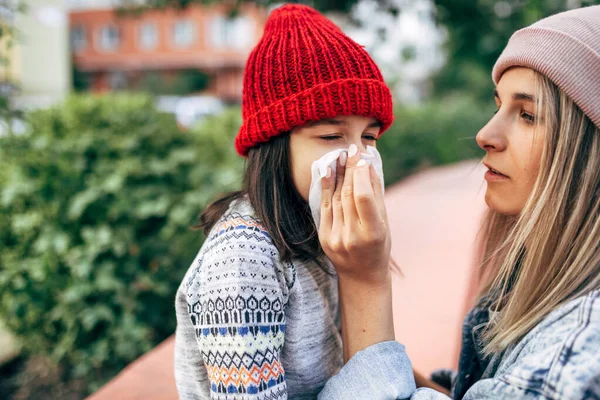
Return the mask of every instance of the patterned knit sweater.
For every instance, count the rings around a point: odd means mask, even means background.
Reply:
[[[330,377],[336,374],[343,364],[343,358],[340,328],[337,281],[329,262],[329,274],[315,263],[281,262],[276,248],[246,199],[235,201],[212,230],[182,281],[176,297],[177,326],[175,352],[175,375],[180,399],[247,400],[314,399]]]

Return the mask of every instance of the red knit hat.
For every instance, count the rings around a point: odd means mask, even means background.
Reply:
[[[262,38],[249,56],[244,74],[242,109],[243,123],[235,142],[236,149],[240,155],[246,156],[249,149],[274,137],[309,122],[342,115],[357,115],[376,118],[382,125],[381,130],[382,134],[393,122],[392,96],[384,81],[380,71],[363,47],[346,36],[336,25],[313,9],[305,5],[289,4],[275,9],[268,18]]]

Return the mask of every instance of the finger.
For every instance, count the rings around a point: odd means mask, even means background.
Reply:
[[[338,186],[339,184],[340,189],[343,184],[345,176],[346,167],[347,159],[347,154],[345,151],[341,152],[339,157],[336,162],[336,189]]]
[[[332,204],[333,210],[333,220],[332,229],[340,229],[344,224],[344,218],[342,202],[342,188],[345,178],[345,164],[345,159],[341,157],[335,162],[337,163],[336,168],[335,187],[334,191]]]
[[[322,188],[321,207],[321,212],[319,228],[319,236],[323,238],[327,237],[331,231],[333,223],[333,195],[335,188],[335,179],[330,168],[328,166],[327,175],[321,179]]]
[[[355,169],[353,178],[354,186],[354,202],[356,207],[356,211],[362,227],[366,232],[378,232],[382,227],[385,221],[380,211],[380,206],[377,200],[371,179],[371,166],[362,160]]]
[[[355,221],[358,219],[358,215],[356,211],[356,207],[354,203],[354,170],[361,157],[358,148],[355,144],[351,144],[348,150],[348,156],[344,180],[342,187],[342,191],[341,196],[344,215],[344,221],[347,225],[349,221]]]
[[[370,177],[374,193],[377,203],[380,207],[380,211],[385,218],[387,218],[387,215],[383,191],[383,183],[380,178],[377,174],[373,165],[370,165],[369,169],[370,171]]]

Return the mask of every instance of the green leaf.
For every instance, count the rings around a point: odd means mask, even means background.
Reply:
[[[173,333],[175,322],[172,300],[184,274],[202,242],[204,236],[189,229],[202,209],[220,193],[238,188],[244,161],[234,153],[233,141],[240,121],[240,109],[233,109],[186,132],[180,131],[173,119],[155,111],[151,97],[134,94],[101,95],[74,95],[52,108],[26,113],[27,131],[22,135],[0,139],[0,301],[0,318],[23,340],[25,352],[59,362],[67,380],[86,376],[88,390],[104,382],[136,358]]]
[[[91,188],[75,195],[72,200],[67,214],[70,219],[74,220],[80,217],[88,206],[95,201],[99,199],[102,194],[100,191],[95,188]]]

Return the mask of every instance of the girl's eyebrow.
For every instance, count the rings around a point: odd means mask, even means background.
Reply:
[[[311,127],[325,125],[331,125],[336,126],[345,125],[346,123],[345,121],[337,119],[327,118],[328,119],[323,119],[316,121],[310,123],[309,126]]]
[[[340,126],[341,125],[347,125],[347,122],[343,120],[328,118],[330,119],[324,119],[312,122],[308,125],[311,127],[326,125]],[[367,128],[370,128],[381,127],[382,125],[380,121],[374,121],[367,126]]]

